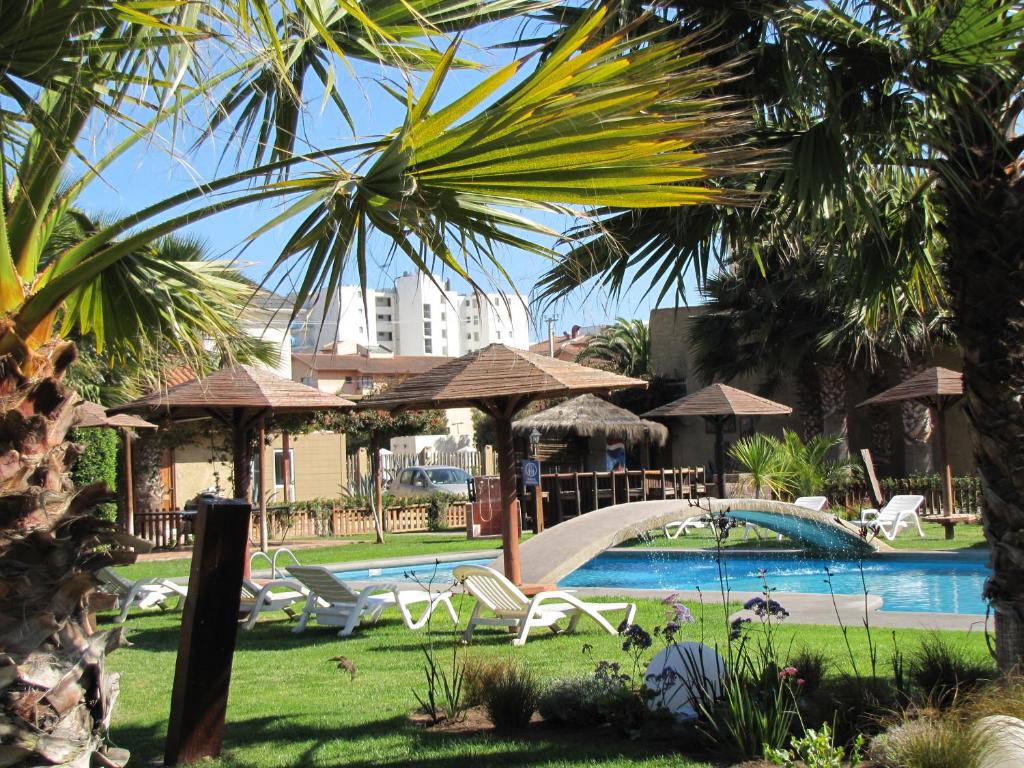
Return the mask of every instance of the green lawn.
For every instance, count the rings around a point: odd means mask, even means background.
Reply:
[[[289,622],[268,616],[251,632],[240,632],[232,680],[224,756],[206,765],[269,768],[292,766],[390,766],[408,768],[445,768],[449,766],[569,766],[697,768],[708,764],[679,757],[674,741],[632,741],[612,735],[573,734],[540,726],[527,736],[438,734],[408,723],[407,716],[416,706],[411,689],[421,687],[424,632],[411,632],[388,613],[379,623],[343,640],[332,629],[314,627],[301,635],[291,634]],[[135,611],[126,624],[132,647],[119,650],[109,657],[109,668],[122,673],[121,692],[111,730],[112,741],[133,751],[132,765],[159,762],[163,750],[178,632],[179,615]],[[593,663],[580,653],[584,642],[594,645],[594,659],[625,660],[619,638],[598,634],[592,624],[573,637],[538,632],[524,648],[512,648],[503,630],[481,628],[465,656],[520,658],[545,679],[590,672]],[[840,630],[826,627],[783,626],[783,647],[825,649],[839,671],[849,667]],[[664,622],[664,607],[655,602],[641,601],[637,621],[648,628]],[[985,655],[984,638],[980,633],[945,633],[965,643],[972,654]],[[854,628],[849,634],[862,666],[866,667],[867,647],[862,629]],[[354,680],[336,669],[330,658],[342,655],[353,661],[359,672]],[[905,651],[913,646],[923,633],[900,630],[896,640]],[[875,632],[885,660],[892,642],[889,631]],[[720,626],[721,608],[709,607],[709,626]],[[451,634],[438,631],[432,636],[449,650]],[[698,628],[690,624],[684,635],[696,639]],[[469,607],[462,602],[460,609],[464,623]]]
[[[450,534],[398,534],[387,536],[383,546],[364,536],[330,540],[322,546],[299,548],[293,550],[303,564],[316,564],[348,562],[379,558],[404,557],[493,549],[498,550],[501,546],[501,540],[497,538],[468,540],[463,532],[458,531]],[[190,556],[165,560],[148,560],[120,569],[126,577],[134,579],[146,577],[175,577],[188,575],[191,561]],[[258,561],[255,569],[267,568]]]
[[[987,545],[984,539],[981,525],[956,525],[954,540],[945,540],[944,527],[933,523],[923,523],[925,538],[918,536],[916,530],[904,531],[892,542],[885,542],[899,550],[946,550],[985,549]],[[671,540],[659,529],[651,532],[647,539],[635,539],[625,542],[622,546],[639,548],[648,547],[715,548],[714,536],[709,529],[697,529]],[[727,548],[797,548],[798,543],[784,537],[781,541],[765,530],[760,540],[752,533],[744,540],[742,529],[732,531],[723,543]]]

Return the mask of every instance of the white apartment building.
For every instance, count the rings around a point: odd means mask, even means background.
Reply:
[[[396,279],[392,291],[367,290],[365,298],[357,286],[339,286],[328,305],[321,298],[301,311],[292,325],[292,348],[297,351],[310,351],[339,342],[352,342],[367,347],[383,347],[398,355],[430,355],[455,357],[494,343],[525,349],[529,346],[529,318],[524,302],[517,297],[494,294],[462,294],[434,282],[427,275],[407,273]]]

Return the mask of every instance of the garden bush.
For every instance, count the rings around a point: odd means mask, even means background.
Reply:
[[[429,531],[436,532],[447,530],[447,515],[451,502],[454,497],[444,494],[438,493],[430,496],[427,505],[427,526]]]
[[[496,674],[491,683],[491,687],[484,692],[484,705],[489,718],[497,729],[523,729],[529,722],[536,709],[541,690],[541,686],[534,674],[528,667],[517,661],[511,660],[503,663],[500,673]]]
[[[473,657],[465,660],[462,665],[463,700],[467,707],[479,706],[485,703],[487,691],[491,690],[502,674],[506,663],[499,660],[486,660]]]
[[[117,488],[118,438],[116,430],[108,428],[75,429],[68,439],[84,447],[84,451],[78,458],[71,472],[72,480],[77,488],[102,481],[113,491]],[[95,511],[97,515],[111,521],[115,520],[117,515],[117,505],[113,501],[97,505]]]
[[[913,719],[907,718],[874,739],[868,755],[878,764],[895,768],[980,768],[986,749],[986,736],[961,718],[948,715],[940,715]]]
[[[933,637],[922,641],[920,645],[907,659],[907,670],[909,678],[928,702],[935,706],[944,707],[953,703],[961,694],[975,690],[984,683],[994,680],[998,673],[991,660],[969,657],[962,645],[958,645]]]

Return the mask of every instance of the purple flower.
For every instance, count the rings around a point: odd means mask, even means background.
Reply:
[[[766,605],[765,600],[761,597],[754,597],[745,602],[743,606],[745,610],[752,610],[760,616],[760,611],[763,611]]]

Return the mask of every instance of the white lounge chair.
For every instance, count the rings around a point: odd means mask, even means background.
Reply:
[[[625,611],[626,624],[632,624],[637,607],[631,603],[607,603],[585,602],[564,591],[547,591],[528,598],[502,574],[488,567],[476,565],[461,565],[454,569],[454,577],[477,600],[469,624],[463,634],[463,640],[469,642],[476,627],[481,625],[512,627],[518,631],[512,645],[521,646],[525,644],[530,630],[535,627],[547,627],[554,632],[561,631],[557,622],[569,618],[567,632],[574,632],[581,616],[589,616],[610,634],[617,634],[617,630],[602,614],[609,612]],[[481,615],[486,608],[494,617],[485,617]]]
[[[881,510],[869,509],[862,510],[860,521],[853,521],[858,526],[875,529],[890,541],[894,540],[901,530],[908,527],[911,522],[915,525],[920,536],[924,538],[925,534],[921,526],[918,511],[924,503],[925,499],[920,495],[898,495],[892,497]]]
[[[668,522],[663,525],[663,531],[666,537],[670,539],[676,539],[681,535],[686,535],[690,529],[700,529],[708,527],[708,522],[706,513],[701,515],[692,516],[682,520]]]
[[[177,598],[176,610],[183,608],[183,599],[187,593],[187,588],[167,579],[147,578],[132,581],[119,574],[112,567],[104,567],[97,572],[101,590],[116,597],[120,611],[115,623],[123,623],[126,619],[130,608],[134,606],[141,608],[159,607],[163,612],[168,609],[167,602],[173,598]]]
[[[810,496],[806,497],[799,497],[794,500],[793,504],[814,511],[822,511],[828,507],[828,501],[827,497],[821,496]],[[753,532],[758,539],[762,538],[758,524],[747,522],[744,526],[744,530],[743,539],[746,539],[749,533]],[[777,540],[783,540],[783,534],[777,534]]]
[[[244,578],[243,583],[240,610],[248,613],[242,629],[251,630],[262,612],[283,610],[291,619],[297,612],[291,609],[296,603],[307,599],[308,591],[300,584],[295,581],[286,579],[276,579],[259,583]]]
[[[357,625],[365,618],[375,623],[384,609],[392,606],[397,607],[407,627],[417,630],[426,624],[437,607],[443,604],[455,624],[458,620],[447,592],[432,593],[418,588],[408,588],[393,584],[375,584],[356,591],[323,566],[292,566],[287,569],[290,574],[309,590],[299,621],[293,632],[303,632],[311,618],[327,626],[341,626],[340,637],[351,635]],[[427,605],[419,619],[413,619],[409,607],[423,603]]]

